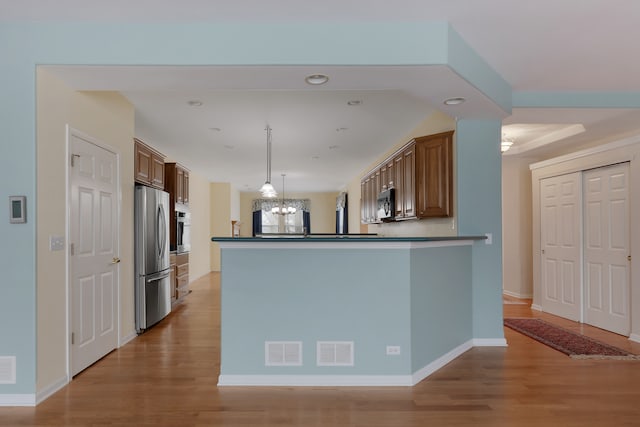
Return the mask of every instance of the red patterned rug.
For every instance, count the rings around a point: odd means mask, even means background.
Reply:
[[[592,358],[597,359],[607,359],[640,360],[640,356],[631,353],[625,350],[615,347],[594,339],[551,324],[541,319],[529,318],[504,318],[504,325],[514,330],[532,338],[573,358],[582,359]]]

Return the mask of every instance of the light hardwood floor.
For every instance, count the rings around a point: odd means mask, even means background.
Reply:
[[[192,284],[193,293],[168,318],[146,333],[103,359],[79,375],[67,386],[35,408],[0,408],[0,426],[368,426],[640,426],[640,361],[575,360],[509,329],[505,329],[508,348],[473,348],[414,387],[370,388],[216,387],[219,364],[219,275],[214,273]],[[505,317],[540,317],[640,354],[640,344],[633,343],[623,337],[530,310],[528,305],[504,304]]]

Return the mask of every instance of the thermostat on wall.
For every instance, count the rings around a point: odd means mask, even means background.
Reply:
[[[26,223],[26,196],[9,196],[10,223]]]

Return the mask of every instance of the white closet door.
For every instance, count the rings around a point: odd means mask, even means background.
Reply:
[[[544,179],[540,181],[541,209],[541,233],[542,299],[541,303],[543,311],[576,321],[581,321],[581,213],[582,203],[581,176],[580,172]]]
[[[584,186],[585,248],[584,252],[585,268],[585,323],[628,336],[630,332],[630,277],[629,215],[628,192],[629,163],[617,164],[584,172]]]

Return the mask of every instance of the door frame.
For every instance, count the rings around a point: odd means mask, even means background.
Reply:
[[[67,245],[66,254],[66,266],[65,270],[66,280],[65,290],[66,294],[66,332],[65,336],[66,342],[66,369],[67,383],[72,380],[71,371],[71,344],[72,320],[71,263],[72,259],[70,254],[71,246],[71,212],[72,208],[71,193],[72,180],[71,175],[71,138],[74,136],[114,154],[116,158],[115,182],[116,188],[116,211],[115,226],[118,232],[115,238],[115,248],[117,257],[121,256],[121,241],[120,236],[122,212],[122,195],[120,179],[121,154],[118,149],[66,124],[65,128],[65,177],[66,183],[65,235]],[[115,273],[118,281],[116,289],[116,320],[117,339],[116,348],[121,347],[121,297],[121,267],[118,263]]]

